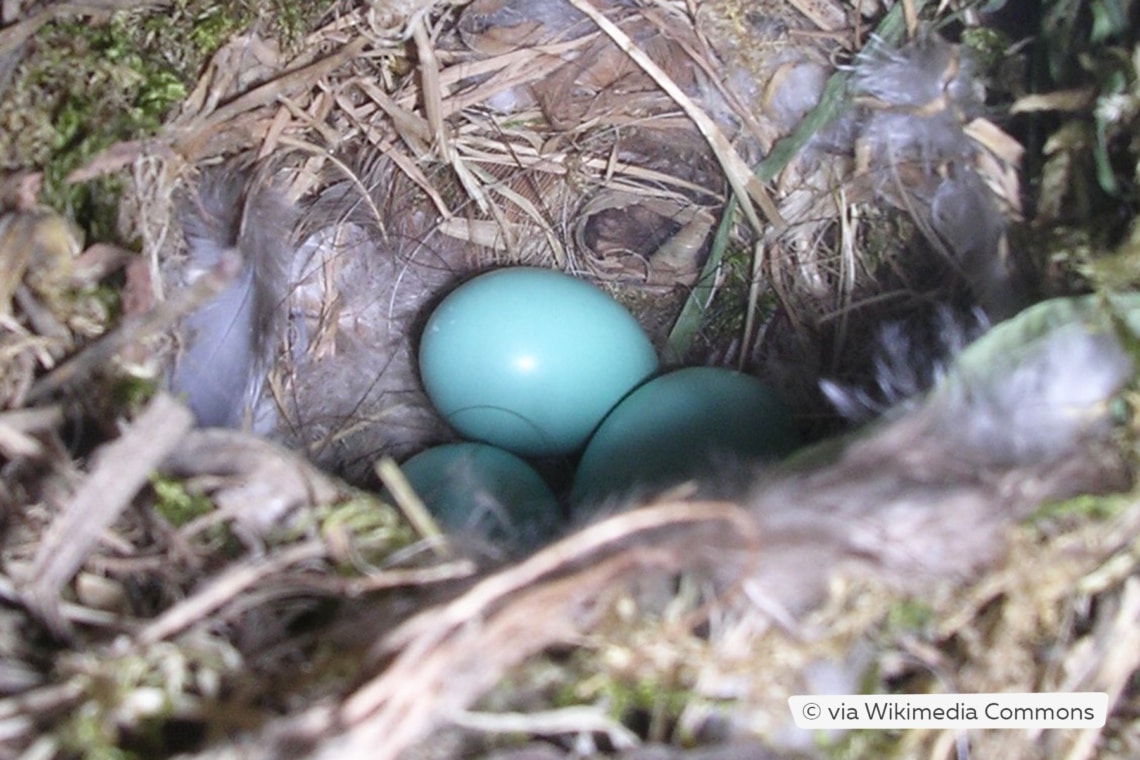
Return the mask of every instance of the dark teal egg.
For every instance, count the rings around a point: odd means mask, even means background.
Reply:
[[[586,282],[553,270],[519,267],[488,272],[460,286],[440,303],[426,324],[419,351],[420,373],[427,393],[438,412],[464,437],[484,441],[525,456],[561,455],[578,450],[608,411],[628,392],[657,369],[657,358],[651,342],[631,315],[612,298]]]
[[[440,525],[447,533],[477,536],[496,543],[522,548],[532,548],[554,537],[561,526],[561,511],[556,499],[541,477],[526,463],[509,452],[481,443],[457,443],[430,448],[412,457],[401,465],[402,472]]]
[[[593,501],[637,489],[655,491],[705,474],[719,463],[779,458],[789,453],[798,443],[790,413],[782,399],[762,382],[751,376],[721,368],[698,367],[675,370],[649,381],[630,394],[605,418],[585,449],[575,476],[571,498],[578,503]]]

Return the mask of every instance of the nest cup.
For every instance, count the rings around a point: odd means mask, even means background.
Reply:
[[[732,609],[690,632],[683,624],[651,642],[608,628],[624,645],[598,661],[656,675],[650,654],[679,651],[677,673],[696,676],[702,699],[736,690],[731,725],[778,743],[788,737],[771,717],[786,714],[785,694],[824,671],[853,689],[865,660],[829,661],[893,609],[899,589],[925,595],[999,566],[997,612],[1010,610],[1041,577],[1003,560],[1005,528],[1045,500],[1121,482],[1090,444],[1105,428],[1099,397],[1116,389],[1132,363],[1084,301],[1057,318],[1083,327],[1037,353],[990,349],[1028,364],[1010,387],[943,361],[971,332],[941,329],[979,310],[995,321],[1017,309],[1020,282],[1003,252],[1005,224],[1019,215],[1016,164],[999,139],[980,141],[976,93],[963,49],[929,34],[908,42],[878,40],[846,75],[833,68],[824,42],[848,27],[817,3],[810,19],[784,3],[759,16],[728,2],[701,3],[694,20],[679,5],[608,3],[604,8],[622,36],[616,42],[570,6],[494,1],[404,19],[408,36],[382,34],[383,4],[351,17],[366,33],[306,96],[187,142],[201,160],[248,150],[262,154],[254,170],[215,169],[234,202],[214,203],[209,170],[183,200],[192,269],[221,275],[229,294],[212,304],[233,317],[236,366],[202,362],[176,385],[222,383],[226,399],[198,404],[202,421],[251,427],[354,483],[374,485],[374,464],[385,455],[401,460],[457,438],[427,397],[416,361],[430,313],[463,283],[489,269],[538,266],[592,282],[622,302],[670,364],[742,368],[783,398],[808,439],[842,425],[818,385],[830,377],[847,413],[892,411],[879,423],[761,474],[739,467],[725,503],[683,500],[622,514],[465,586],[416,593],[456,569],[445,550],[410,549],[376,560],[336,541],[338,521],[319,523],[330,548],[281,583],[282,597],[305,586],[319,561],[346,572],[414,564],[413,572],[326,583],[358,637],[386,642],[370,650],[358,682],[337,685],[312,711],[278,704],[289,720],[256,734],[265,747],[395,755],[432,733],[524,659],[622,619],[629,606],[605,604],[629,580],[701,569]],[[1082,415],[1034,417],[1032,405],[1046,389],[1087,387],[1081,367],[1047,384],[1069,348],[1099,367],[1093,403],[1078,397]],[[820,613],[826,642],[783,636],[824,604],[840,578],[860,603]],[[183,325],[184,362],[223,320],[200,312]],[[750,182],[754,165],[762,178],[743,214],[730,214],[729,180]],[[404,583],[414,588],[381,616],[361,592]],[[1008,687],[975,651],[977,669],[962,674],[959,685]],[[818,106],[840,116],[801,140],[794,131]],[[707,726],[694,708],[668,717],[687,738]],[[964,647],[991,635],[960,628],[939,629]],[[694,478],[719,480],[721,463],[703,457]],[[832,76],[847,76],[846,99],[828,101]],[[888,358],[920,350],[924,373]],[[1035,446],[1033,419],[1048,422],[1052,442]],[[1082,573],[1040,562],[1073,588]],[[638,497],[672,485],[623,484]],[[263,617],[236,626],[255,641]],[[231,499],[235,510],[257,508],[261,497]],[[642,51],[665,72],[664,79],[629,51]],[[1040,548],[1019,547],[1012,557],[1041,559]],[[951,378],[929,399],[921,393],[942,375]],[[278,198],[294,218],[264,213]],[[305,486],[321,481],[291,459]],[[892,333],[883,325],[926,324]],[[563,465],[559,496],[571,487]],[[997,434],[1007,416],[1018,428]]]

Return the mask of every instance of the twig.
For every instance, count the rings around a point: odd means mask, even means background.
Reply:
[[[135,641],[143,647],[165,639],[181,631],[219,609],[263,579],[298,563],[323,558],[327,552],[324,543],[319,541],[310,541],[298,545],[285,548],[271,557],[258,557],[236,565],[214,578],[195,594],[170,608],[144,628],[138,635]]]
[[[168,395],[159,393],[142,414],[120,438],[101,447],[96,453],[90,473],[70,501],[52,523],[39,545],[22,596],[25,602],[57,635],[66,636],[68,627],[60,613],[60,591],[84,563],[97,543],[101,533],[111,525],[152,473],[194,423],[189,409]]]

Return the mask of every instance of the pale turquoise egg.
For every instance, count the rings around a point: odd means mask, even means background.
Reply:
[[[609,410],[636,385],[657,370],[657,358],[651,342],[631,315],[619,303],[588,283],[552,270],[521,267],[488,272],[460,286],[440,303],[427,322],[419,350],[419,365],[425,390],[438,412],[464,437],[484,441],[525,456],[563,455],[579,449]]]
[[[470,442],[444,445],[428,449],[412,457],[401,465],[402,472],[443,529],[450,534],[479,536],[501,545],[512,545],[519,548],[533,548],[554,537],[561,526],[560,508],[552,492],[534,469],[513,454],[488,445]]]
[[[647,382],[628,396],[606,417],[586,447],[575,475],[571,498],[577,503],[592,502],[634,490],[655,491],[713,472],[718,464],[784,457],[798,442],[789,410],[778,395],[754,377],[722,368],[698,367],[675,370]]]

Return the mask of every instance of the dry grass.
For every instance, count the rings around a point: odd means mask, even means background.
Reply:
[[[1112,715],[1101,730],[978,732],[968,738],[973,757],[1134,757],[1140,753],[1135,677],[1140,650],[1140,505],[1133,496],[1078,500],[1009,530],[1009,552],[968,586],[943,585],[916,599],[870,581],[833,587],[827,605],[793,624],[773,625],[731,580],[766,541],[740,506],[701,501],[685,492],[593,524],[519,562],[487,566],[387,504],[323,474],[296,455],[238,433],[192,431],[184,408],[138,385],[158,376],[169,349],[168,328],[222,285],[207,277],[188,292],[166,293],[160,269],[182,254],[173,200],[199,167],[241,152],[267,160],[297,200],[346,177],[372,197],[365,160],[388,161],[422,196],[446,236],[482,247],[483,264],[536,262],[592,278],[632,305],[662,342],[670,331],[697,335],[678,354],[764,368],[788,390],[859,364],[872,325],[929,297],[900,236],[910,223],[877,197],[855,156],[832,162],[767,164],[765,182],[750,167],[789,130],[772,116],[772,99],[794,67],[788,46],[815,65],[827,65],[830,44],[857,51],[866,30],[835,22],[849,9],[824,1],[773,8],[773,24],[789,27],[771,44],[752,44],[747,3],[653,2],[615,22],[583,0],[569,2],[590,17],[581,34],[509,44],[464,24],[446,1],[341,5],[287,60],[252,32],[219,48],[182,107],[153,139],[114,146],[82,174],[130,173],[122,220],[144,256],[93,247],[69,265],[77,244],[53,217],[8,215],[0,245],[0,456],[3,517],[0,625],[0,757],[469,757],[540,738],[550,747],[618,749],[647,738],[679,747],[716,743],[718,730],[782,743],[787,754],[959,758],[957,736],[947,732],[861,733],[812,742],[788,734],[787,695],[818,686],[813,672],[855,691],[1107,691]],[[972,123],[984,177],[1017,213],[1017,145],[986,121]],[[651,246],[594,246],[607,219],[638,214],[673,227]],[[700,90],[691,71],[722,73],[732,64],[762,83],[754,103]],[[123,317],[113,319],[88,287],[121,272]],[[697,328],[673,324],[690,286],[701,282]],[[792,399],[804,416],[820,408],[813,390]],[[508,97],[518,106],[509,115],[487,105]],[[719,295],[721,321],[703,314]],[[25,187],[19,213],[35,205]],[[710,242],[719,223],[725,245]]]

